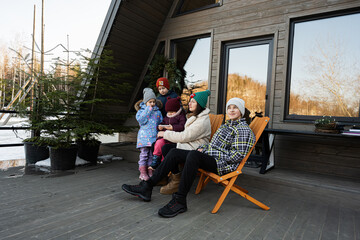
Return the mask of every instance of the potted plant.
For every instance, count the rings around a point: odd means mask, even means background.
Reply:
[[[76,161],[76,151],[80,158],[88,161],[93,164],[96,164],[100,143],[98,136],[102,134],[112,134],[116,131],[121,131],[125,130],[109,124],[108,120],[118,114],[108,114],[104,113],[104,108],[111,104],[118,103],[118,96],[119,92],[123,93],[129,91],[129,85],[126,83],[117,83],[122,78],[129,76],[128,74],[115,72],[116,65],[110,51],[103,50],[102,55],[89,58],[80,54],[81,61],[86,63],[86,68],[82,69],[79,63],[70,68],[70,74],[64,76],[52,74],[48,76],[48,81],[49,87],[47,96],[49,100],[52,111],[48,111],[49,114],[46,120],[42,122],[42,130],[46,135],[50,136],[49,142],[50,148],[50,157],[53,170],[66,170],[56,163],[53,160],[53,155],[61,150],[69,152],[72,148],[71,159],[75,153],[75,159]],[[128,116],[115,117],[120,122]],[[61,161],[66,162],[71,157],[69,156]],[[66,164],[69,168],[73,164]],[[101,74],[101,80],[98,79]]]
[[[318,132],[332,133],[336,133],[338,132],[337,127],[337,123],[335,119],[330,116],[324,116],[320,118],[315,120],[314,125],[315,123],[315,131]]]
[[[33,90],[32,98],[29,96],[19,103],[16,107],[21,117],[29,117],[26,127],[29,127],[29,131],[31,131],[31,135],[29,138],[23,139],[25,154],[26,165],[34,164],[38,161],[43,160],[49,158],[49,151],[45,142],[41,134],[41,128],[39,125],[44,119],[46,115],[45,111],[46,111],[47,100],[44,97],[42,91],[43,83],[43,78],[38,75],[33,69],[29,72],[23,72],[27,77],[29,83],[27,88],[26,94]],[[23,58],[26,64],[28,59]]]
[[[103,110],[112,105],[117,105],[121,103],[118,96],[128,92],[132,89],[129,84],[125,82],[121,83],[120,79],[125,79],[131,75],[127,73],[117,73],[118,66],[115,61],[111,51],[104,49],[101,55],[90,58],[83,55],[80,57],[87,62],[87,68],[85,72],[80,69],[74,69],[81,80],[82,78],[82,88],[79,92],[84,93],[79,100],[80,104],[78,107],[77,116],[76,141],[79,148],[78,152],[78,156],[92,164],[96,164],[99,148],[101,143],[99,140],[99,135],[112,135],[116,132],[128,132],[133,128],[122,126],[123,122],[130,116],[125,114],[107,113]]]
[[[125,132],[131,130],[127,127],[111,125],[115,122],[121,125],[128,116],[123,114],[104,114],[104,108],[111,104],[115,104],[119,102],[118,97],[119,92],[123,93],[129,91],[129,84],[125,83],[119,83],[119,79],[126,78],[130,74],[120,73],[115,73],[116,65],[113,57],[110,51],[103,50],[102,55],[89,58],[82,55],[80,61],[86,64],[86,70],[81,67],[80,62],[71,66],[65,65],[67,72],[63,74],[61,61],[56,62],[52,72],[42,75],[37,87],[35,96],[34,105],[31,112],[29,124],[34,133],[33,138],[25,141],[34,140],[38,145],[43,144],[47,144],[50,150],[51,170],[67,170],[75,167],[76,156],[78,147],[80,147],[80,155],[84,157],[81,152],[84,146],[91,147],[84,151],[88,152],[92,152],[90,161],[95,163],[100,142],[97,138],[99,134],[112,134],[116,131],[120,131]],[[98,75],[102,75],[100,81]]]
[[[81,120],[78,125],[76,129],[76,143],[78,147],[78,151],[77,155],[82,159],[86,160],[92,165],[97,165],[97,158],[101,142],[98,138],[100,134],[112,135],[114,132],[114,130],[103,124],[88,120]]]
[[[73,78],[69,75],[60,75],[55,72],[44,75],[44,90],[46,93],[47,105],[43,107],[44,117],[37,125],[43,135],[47,137],[42,142],[46,142],[49,147],[50,153],[51,170],[66,170],[73,169],[75,165],[77,153],[77,146],[74,142],[74,129],[76,129],[77,110],[78,100],[76,95],[79,89],[79,83],[77,79]]]

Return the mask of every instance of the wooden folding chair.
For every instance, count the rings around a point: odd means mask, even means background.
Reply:
[[[245,163],[249,157],[267,124],[269,121],[269,117],[257,117],[251,122],[250,127],[256,136],[256,140],[253,146],[248,153],[243,159],[236,170],[230,173],[220,176],[214,173],[206,171],[202,169],[198,169],[201,173],[198,185],[197,186],[195,194],[199,194],[201,190],[205,187],[210,180],[214,181],[213,182],[222,184],[226,188],[221,195],[211,213],[215,213],[218,211],[225,199],[230,190],[238,194],[248,200],[252,202],[260,207],[265,210],[271,209],[267,206],[248,195],[248,191],[235,184],[234,184],[238,176],[242,173],[242,169]]]
[[[209,114],[210,121],[211,125],[211,135],[210,140],[211,140],[214,134],[218,129],[221,125],[223,121],[224,117],[224,115],[222,114],[214,115],[216,114]]]

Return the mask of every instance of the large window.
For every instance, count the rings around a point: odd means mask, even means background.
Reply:
[[[186,71],[185,84],[206,84],[207,86],[209,76],[210,48],[210,41],[211,37],[207,35],[205,36],[201,36],[183,39],[176,40],[172,41],[171,53],[171,57],[176,59],[178,67],[182,68]]]
[[[360,32],[357,27],[360,26],[360,13],[340,14],[330,16],[295,20],[291,24],[291,29],[289,63],[287,90],[287,119],[307,119],[312,120],[320,116],[327,115],[336,117],[338,121],[345,121],[360,122],[359,114],[360,102]]]
[[[213,7],[220,6],[220,0],[195,0],[197,1],[191,0],[180,0],[178,5],[177,8],[175,15],[179,15],[187,13],[189,13],[201,10],[206,9]]]
[[[246,102],[246,107],[250,112],[250,118],[259,115],[263,116],[268,114],[268,104],[269,84],[271,80],[271,66],[273,39],[271,36],[257,39],[239,41],[237,42],[225,43],[223,47],[222,61],[223,65],[223,72],[220,84],[218,112],[223,113],[226,111],[225,107],[226,103],[230,98],[237,97],[241,98]]]

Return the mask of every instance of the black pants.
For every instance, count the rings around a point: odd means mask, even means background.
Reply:
[[[171,171],[178,169],[178,164],[185,164],[181,176],[180,187],[179,185],[178,194],[186,197],[196,177],[199,168],[215,173],[217,173],[217,167],[216,160],[212,157],[206,154],[193,150],[191,151],[187,150],[175,149],[171,149],[162,162],[156,169],[151,179],[152,184],[155,185]]]
[[[171,149],[176,148],[176,143],[168,143],[166,144],[161,148],[162,154],[164,157],[165,158],[167,154],[168,154]]]

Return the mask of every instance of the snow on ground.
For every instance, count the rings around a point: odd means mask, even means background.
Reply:
[[[23,139],[30,137],[30,131],[22,130],[15,130],[17,131],[9,130],[0,130],[0,144],[5,144],[22,143]],[[25,154],[23,146],[19,146],[15,147],[0,147],[0,161],[9,160],[21,160],[25,159]],[[4,126],[8,127],[12,127],[11,126],[15,127],[26,126],[27,122],[27,118],[12,117],[9,122]],[[103,143],[118,142],[118,134],[114,134],[113,136],[106,135],[100,136],[99,140]],[[3,122],[4,117],[0,123]]]
[[[35,165],[38,166],[50,167],[51,165],[50,158],[40,161],[36,162]],[[75,164],[77,166],[88,164],[89,162],[85,160],[80,158],[77,156]]]
[[[23,139],[30,137],[30,131],[22,130],[0,130],[0,144],[5,144],[22,143]],[[24,148],[23,146],[20,146],[16,147],[0,147],[0,161],[5,160],[24,159],[25,157]],[[4,126],[9,127],[17,127],[26,126],[27,122],[27,118],[12,117],[9,122]]]

